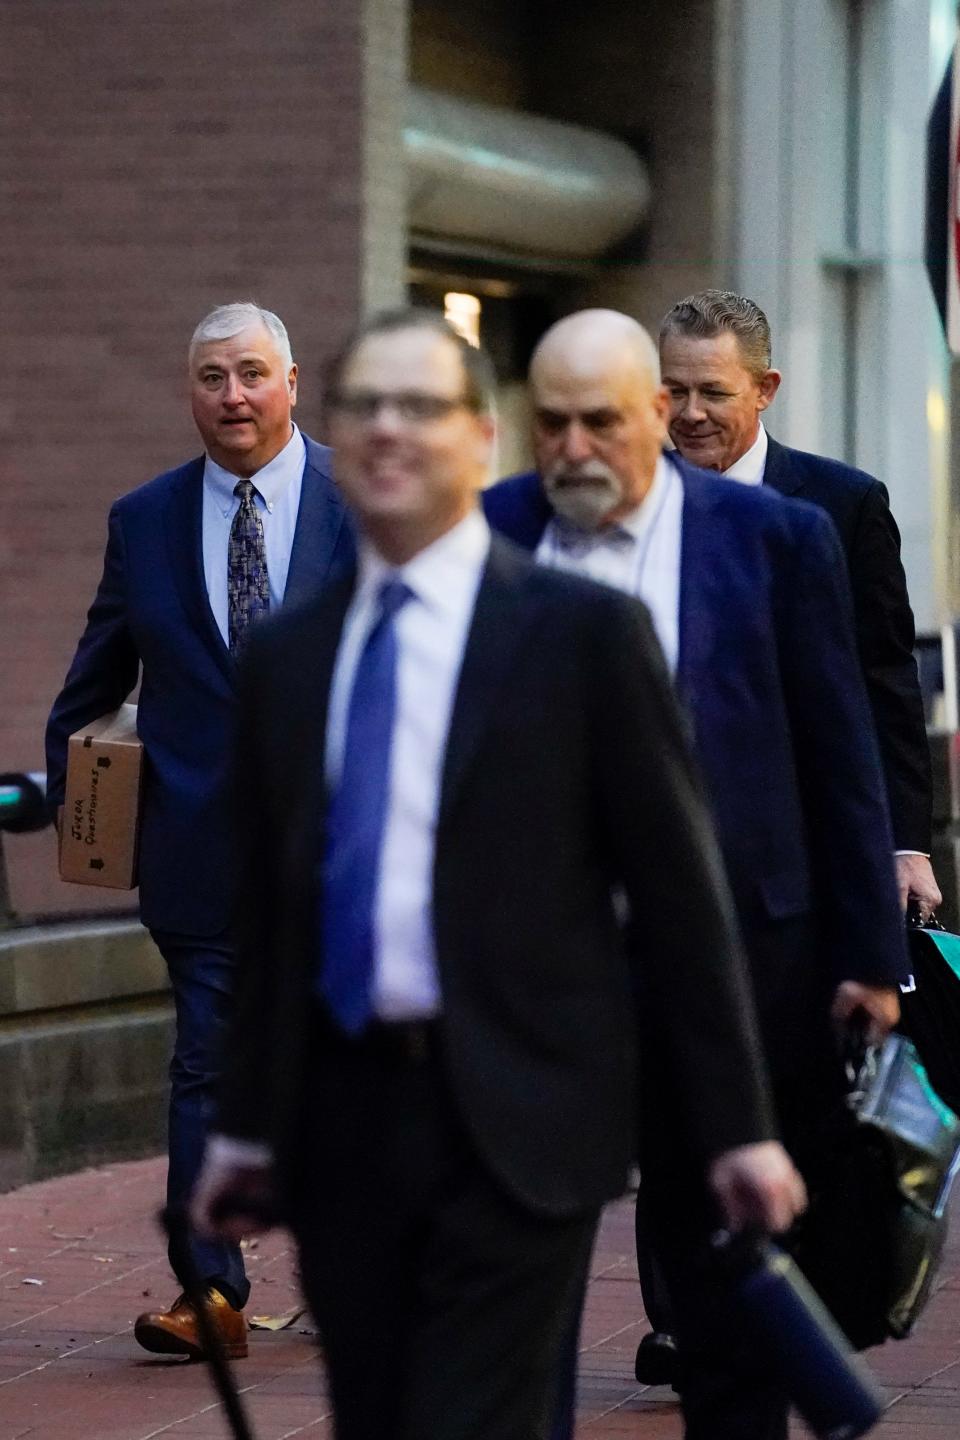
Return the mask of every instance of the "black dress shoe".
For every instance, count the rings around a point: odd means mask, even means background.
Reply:
[[[638,1382],[647,1385],[670,1385],[679,1390],[680,1354],[677,1341],[672,1335],[662,1332],[653,1332],[643,1337],[638,1347],[635,1362],[635,1374]]]

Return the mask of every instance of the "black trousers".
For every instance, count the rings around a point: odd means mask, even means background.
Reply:
[[[664,1171],[653,1159],[651,1183],[642,1184],[637,1217],[638,1262],[646,1310],[654,1326],[678,1334],[683,1360],[682,1395],[686,1440],[787,1440],[789,1398],[771,1378],[770,1365],[709,1256],[709,1237],[721,1219],[699,1176],[674,1175],[661,1184]],[[808,971],[817,953],[817,935],[808,918],[752,925],[745,933],[755,976],[759,1018],[782,1138],[805,1179],[816,1173],[826,1118],[843,1094],[842,1070],[829,1020],[830,990],[811,984]],[[652,1149],[665,1156],[669,1135],[654,1137]]]
[[[548,1432],[556,1394],[559,1348],[583,1288],[599,1214],[558,1221],[532,1214],[501,1189],[481,1162],[451,1101],[436,1033],[389,1026],[357,1042],[339,1038],[318,1020],[316,1054],[301,1117],[302,1151],[288,1184],[292,1225],[299,1247],[304,1286],[325,1346],[338,1440],[538,1440]]]

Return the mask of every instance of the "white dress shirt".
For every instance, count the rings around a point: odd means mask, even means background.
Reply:
[[[475,511],[396,571],[366,542],[361,545],[357,586],[345,618],[332,679],[326,739],[326,778],[332,789],[337,783],[342,765],[349,700],[359,656],[377,613],[378,595],[385,580],[397,575],[413,593],[394,618],[398,646],[396,712],[390,761],[389,795],[375,905],[373,1011],[382,1020],[421,1018],[438,1013],[440,1002],[432,916],[432,883],[435,835],[448,730],[462,659],[480,580],[490,547],[490,531],[480,511]]]
[[[255,488],[253,499],[263,525],[271,607],[278,608],[283,601],[299,507],[306,454],[305,442],[295,425],[292,435],[286,446],[267,464],[251,477]],[[204,572],[208,597],[217,624],[225,643],[229,643],[228,600],[228,549],[230,530],[241,500],[234,492],[239,477],[223,469],[207,454],[205,461],[203,484],[202,535]]]
[[[414,592],[394,618],[398,644],[397,705],[390,767],[390,791],[376,902],[373,993],[374,1013],[383,1020],[417,1019],[438,1013],[440,1000],[432,917],[432,882],[435,834],[449,723],[467,637],[490,544],[490,530],[480,511],[476,511],[396,572],[366,542],[361,545],[357,586],[345,618],[332,679],[326,737],[326,779],[335,786],[342,766],[348,705],[359,655],[375,615],[380,585],[395,573]],[[213,1133],[206,1144],[205,1166],[212,1175],[228,1171],[234,1166],[267,1167],[273,1160],[269,1145]]]
[[[679,646],[679,616],[683,486],[674,464],[665,456],[659,458],[651,487],[639,506],[616,525],[594,532],[578,531],[555,516],[549,521],[536,552],[536,560],[549,566],[578,573],[642,599],[646,603],[671,673],[676,671]]]
[[[756,439],[749,449],[730,467],[722,473],[724,478],[733,479],[745,484],[758,486],[763,483],[768,445],[768,437],[762,422],[760,422]]]

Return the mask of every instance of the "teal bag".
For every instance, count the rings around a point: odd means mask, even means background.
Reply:
[[[861,1072],[857,1088],[849,1100],[859,1126],[867,1129],[887,1152],[896,1199],[893,1216],[894,1235],[889,1254],[890,1271],[886,1326],[893,1339],[908,1336],[928,1297],[946,1240],[948,1199],[960,1164],[960,1121],[934,1090],[911,1042],[900,1035],[891,1037],[874,1055],[870,1073]]]
[[[922,927],[910,928],[907,933],[913,980],[901,996],[901,1031],[912,1041],[936,1093],[956,1114],[960,1114],[960,937],[945,930],[934,919]]]

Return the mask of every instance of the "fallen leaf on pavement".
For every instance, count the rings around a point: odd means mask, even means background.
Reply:
[[[304,1307],[300,1306],[288,1312],[276,1316],[260,1315],[251,1317],[248,1328],[271,1331],[280,1331],[290,1327],[304,1312]]]

